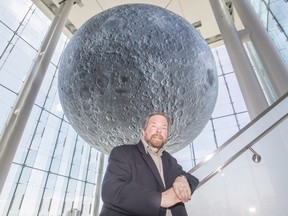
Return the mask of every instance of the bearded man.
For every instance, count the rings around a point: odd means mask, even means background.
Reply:
[[[117,146],[110,153],[108,165],[102,184],[102,195],[103,205],[100,216],[188,216],[184,204],[189,201],[199,182],[198,179],[189,173],[185,172],[173,157],[162,148],[167,141],[170,128],[170,118],[166,113],[160,112],[155,112],[146,117],[143,123],[141,139],[138,144]]]

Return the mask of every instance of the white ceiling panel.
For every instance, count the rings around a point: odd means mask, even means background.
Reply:
[[[220,37],[220,33],[210,5],[209,0],[81,0],[81,5],[77,4],[73,6],[71,11],[69,17],[70,26],[74,26],[76,30],[86,21],[93,16],[103,11],[116,6],[124,4],[131,4],[136,3],[151,4],[159,6],[167,9],[179,15],[185,19],[192,24],[201,23],[201,26],[196,27],[204,39],[211,39],[216,36]],[[53,19],[53,13],[51,13],[51,8],[59,5],[60,0],[32,0],[49,18]],[[242,26],[237,15],[233,9],[233,18],[235,23],[238,30],[242,29]],[[222,41],[209,45],[212,46],[222,44]]]

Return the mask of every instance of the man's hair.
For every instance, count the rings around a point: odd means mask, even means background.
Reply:
[[[169,115],[163,112],[152,112],[154,113],[150,113],[147,117],[146,116],[142,124],[142,129],[145,130],[148,124],[149,119],[153,116],[157,115],[161,115],[165,117],[168,123],[168,132],[169,130],[171,125],[171,121],[169,116],[167,116]]]

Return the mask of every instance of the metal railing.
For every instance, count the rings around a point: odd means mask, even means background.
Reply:
[[[198,188],[205,184],[208,181],[214,176],[221,171],[230,164],[241,155],[248,150],[252,151],[253,155],[252,160],[257,163],[261,161],[261,157],[252,147],[252,146],[264,137],[275,128],[288,118],[288,113],[286,113],[274,123],[257,136],[251,141],[246,145],[235,153],[228,159],[226,161],[216,168],[209,174],[203,179],[199,182]],[[267,109],[236,134],[232,137],[225,143],[216,150],[205,159],[202,161],[189,171],[190,173],[194,173],[195,171],[200,169],[200,168],[214,157],[231,144],[234,140],[246,131],[257,121],[265,115],[280,103],[286,98],[288,97],[288,93],[287,93],[276,102]]]

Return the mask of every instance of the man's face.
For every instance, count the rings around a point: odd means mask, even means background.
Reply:
[[[155,148],[159,149],[167,142],[168,130],[168,123],[165,117],[161,115],[153,115],[148,121],[148,123],[146,129],[144,129],[144,140],[150,145]]]

